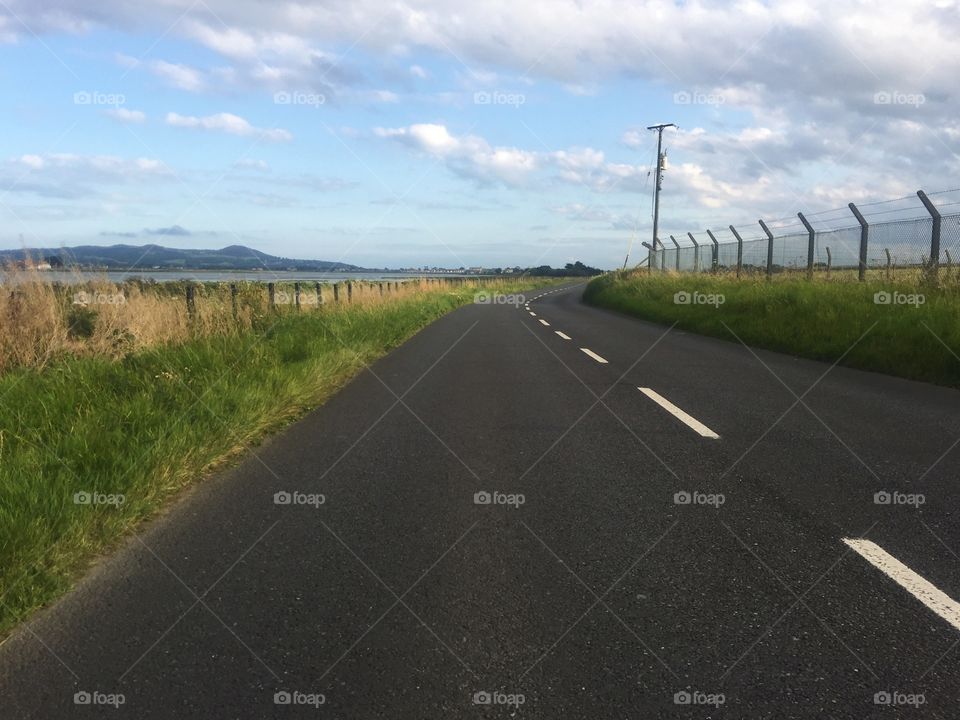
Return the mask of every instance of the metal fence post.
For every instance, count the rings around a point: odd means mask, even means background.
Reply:
[[[719,243],[712,231],[708,229],[706,231],[711,240],[713,245],[712,252],[712,268],[714,272],[717,272],[719,268]]]
[[[759,223],[768,238],[767,259],[766,274],[768,278],[772,276],[773,248],[774,236],[762,219],[759,219]]]
[[[691,232],[688,231],[688,236],[694,245],[694,271],[695,273],[699,271],[699,244],[695,239]]]
[[[737,263],[736,276],[738,279],[741,275],[742,269],[743,247],[743,242],[742,238],[732,224],[729,228],[731,232],[735,237],[737,241]]]
[[[938,275],[940,247],[942,218],[940,212],[928,197],[924,191],[918,190],[917,195],[931,216],[933,223],[931,237],[929,274],[934,278]]]
[[[802,212],[798,212],[798,216],[808,233],[807,273],[808,278],[812,278],[813,274],[815,246],[815,230],[813,227],[805,217]]]
[[[847,205],[858,221],[861,227],[861,232],[859,252],[859,256],[858,281],[865,281],[865,273],[867,262],[869,224],[853,202]]]
[[[669,236],[673,243],[675,247],[676,258],[675,259],[675,268],[676,272],[680,273],[680,258],[679,251],[680,247],[679,244],[673,235]]]

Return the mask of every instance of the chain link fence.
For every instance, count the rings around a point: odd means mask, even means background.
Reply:
[[[960,192],[960,188],[908,196],[813,213],[783,218],[756,225],[712,229],[697,233],[678,233],[659,240],[656,250],[648,255],[650,270],[681,272],[721,272],[738,274],[813,273],[836,272],[839,277],[856,277],[864,281],[872,275],[888,277],[898,271],[909,270],[937,274],[945,268],[948,275],[960,258]]]

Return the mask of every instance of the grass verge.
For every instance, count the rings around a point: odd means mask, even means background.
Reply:
[[[607,274],[590,282],[584,294],[586,302],[660,323],[676,323],[679,328],[751,345],[829,362],[840,360],[842,365],[960,388],[960,286],[952,282],[937,286],[874,279],[865,283],[807,279],[797,276],[766,281],[762,277],[738,279],[721,275],[648,274],[643,272]]]
[[[200,337],[175,345],[158,345],[116,360],[104,357],[70,357],[42,369],[23,369],[0,376],[0,638],[33,611],[62,595],[91,561],[164,505],[174,494],[244,447],[323,402],[360,369],[442,315],[472,300],[477,288],[466,286],[452,290],[426,292],[385,304],[273,316],[252,329]],[[125,498],[121,504],[83,504],[80,493],[99,494],[102,500]],[[519,289],[501,286],[500,293]]]

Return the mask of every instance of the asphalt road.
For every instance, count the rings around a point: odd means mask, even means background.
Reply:
[[[0,718],[496,718],[843,718],[960,716],[960,542],[958,507],[960,392],[746,348],[735,340],[708,339],[582,305],[577,285],[515,305],[470,305],[438,321],[363,373],[324,406],[250,454],[240,466],[203,482],[88,577],[79,588],[0,646]]]

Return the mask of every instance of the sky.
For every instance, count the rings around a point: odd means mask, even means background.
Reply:
[[[621,265],[632,241],[634,262],[646,255],[639,242],[649,241],[656,137],[646,126],[671,121],[680,127],[663,133],[669,161],[663,182],[660,237],[780,217],[960,186],[960,102],[954,90],[960,76],[960,4],[956,1],[665,2],[640,0],[408,1],[166,0],[150,3],[115,0],[3,0],[0,4],[0,248],[155,243],[175,247],[209,248],[240,244],[281,256],[339,261],[366,267],[561,265],[578,260],[607,269]]]

